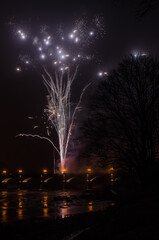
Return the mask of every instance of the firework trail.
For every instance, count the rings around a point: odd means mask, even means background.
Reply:
[[[23,136],[27,137],[38,138],[44,140],[45,140],[51,143],[51,144],[59,154],[60,154],[59,150],[57,148],[54,144],[49,138],[42,136],[41,136],[37,134],[32,135],[34,134],[19,134],[15,137],[23,137]]]
[[[93,58],[93,55],[86,53],[95,40],[99,38],[103,34],[104,28],[100,18],[96,17],[91,23],[91,27],[89,27],[85,20],[77,20],[74,27],[70,32],[64,33],[61,29],[54,34],[55,35],[48,34],[47,28],[44,25],[41,29],[40,36],[33,36],[29,33],[20,29],[16,29],[16,34],[22,41],[26,41],[30,43],[29,54],[19,56],[20,61],[16,69],[19,73],[30,65],[40,74],[42,78],[48,93],[47,99],[48,103],[44,111],[47,117],[47,131],[48,137],[43,137],[39,135],[25,134],[21,134],[18,136],[23,136],[38,137],[49,141],[60,155],[61,169],[66,167],[65,162],[66,164],[67,153],[71,132],[75,117],[76,112],[77,112],[84,93],[90,83],[85,86],[82,91],[77,104],[73,109],[71,102],[71,88],[74,81],[77,77],[77,75],[80,64],[87,62]],[[53,128],[55,129],[58,136],[59,144],[59,151],[58,149],[50,138]]]

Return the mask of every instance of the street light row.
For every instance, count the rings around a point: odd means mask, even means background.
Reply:
[[[92,173],[92,169],[91,168],[87,168],[86,172],[89,174]],[[48,170],[47,169],[43,169],[42,172],[43,174],[47,174],[48,172]],[[63,174],[65,174],[67,171],[66,167],[65,169],[62,169],[61,172]],[[20,168],[17,172],[19,173],[17,174],[22,174],[23,172],[22,168],[21,170]],[[8,174],[7,173],[7,170],[3,170],[2,173],[4,175]],[[112,171],[115,169],[112,167],[108,170]]]
[[[7,170],[3,170],[1,173],[4,175],[6,175],[8,173]],[[20,174],[23,174],[23,170],[21,169],[20,168],[17,172]],[[47,169],[43,169],[42,171],[45,175],[47,173]]]
[[[7,170],[3,170],[1,173],[3,174],[1,175],[6,175],[8,173]],[[24,173],[23,172],[22,168],[21,170],[20,168],[17,172],[20,174]]]
[[[43,169],[42,172],[43,174],[47,174],[48,172],[48,170],[47,169]],[[22,168],[21,170],[20,168],[17,172],[20,174],[24,173],[23,172]],[[62,169],[61,173],[62,171],[62,174],[67,172],[67,169]],[[6,174],[8,173],[7,170],[3,170],[2,173],[3,174],[7,175]],[[87,172],[89,172],[89,173],[93,171],[89,168],[88,170],[87,168]]]

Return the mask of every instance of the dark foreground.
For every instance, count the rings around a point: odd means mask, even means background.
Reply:
[[[92,212],[84,214],[80,214],[67,218],[54,220],[50,219],[46,220],[42,219],[31,219],[23,221],[19,221],[9,224],[1,224],[1,237],[13,239],[40,239],[38,240],[45,239],[43,240],[51,239],[58,240],[56,239],[64,240],[62,239],[68,240],[75,239],[73,240],[84,239],[99,239],[116,240],[120,239],[129,240],[141,239],[159,240],[159,198],[158,194],[151,193],[151,194],[140,193],[135,195],[130,195],[126,197],[122,196],[119,200],[118,198],[116,205],[109,206],[106,211]]]
[[[121,239],[122,240],[159,240],[159,197],[154,195],[155,196],[151,196],[147,196],[140,199],[133,199],[129,201],[122,204],[119,204],[110,209],[110,207],[108,212],[103,213],[103,218],[99,220],[96,226],[91,228],[91,229],[82,233],[74,239],[76,240],[81,239],[98,239],[117,240]]]

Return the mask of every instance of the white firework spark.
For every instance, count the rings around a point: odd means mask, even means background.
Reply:
[[[46,113],[48,120],[48,125],[47,129],[48,137],[43,137],[38,135],[26,134],[21,134],[18,136],[23,136],[38,137],[49,141],[54,147],[60,155],[61,168],[66,168],[65,164],[67,156],[67,152],[76,111],[78,110],[83,95],[89,84],[85,86],[81,94],[77,105],[72,111],[71,98],[71,88],[77,74],[80,64],[85,61],[89,61],[92,57],[85,53],[85,48],[87,49],[92,41],[94,39],[98,38],[100,29],[99,19],[95,19],[95,25],[90,30],[84,20],[77,21],[74,28],[70,32],[65,34],[60,30],[60,36],[55,34],[48,34],[46,27],[41,28],[42,37],[40,37],[28,35],[23,31],[18,29],[17,33],[21,40],[30,40],[31,46],[31,50],[34,48],[33,53],[31,52],[31,57],[27,55],[20,57],[25,66],[28,65],[32,66],[39,72],[48,91],[48,104],[44,112]],[[54,127],[57,133],[59,141],[59,149],[54,145],[53,141],[49,139],[52,126]],[[21,71],[21,67],[17,66],[17,71]]]
[[[59,150],[57,148],[54,144],[49,138],[42,136],[41,136],[37,134],[33,135],[34,134],[19,134],[15,137],[24,137],[22,136],[28,137],[37,138],[48,141],[50,144],[51,142],[51,144],[56,150],[59,154],[60,154]]]
[[[99,74],[98,75],[99,77],[108,76],[108,72],[104,71],[105,72],[101,71],[97,73]]]

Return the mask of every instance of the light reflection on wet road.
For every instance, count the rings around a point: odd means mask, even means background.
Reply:
[[[78,196],[79,193],[59,191],[37,191],[19,190],[14,192],[4,191],[0,191],[0,223],[4,223],[32,218],[47,218],[51,217],[55,219],[60,217],[63,218],[79,213],[91,212],[93,211],[104,210],[112,203],[104,201],[93,201],[81,199],[77,198],[72,201],[62,200],[64,201],[55,201],[54,197],[61,196],[65,196],[69,197],[70,195],[74,195]]]

